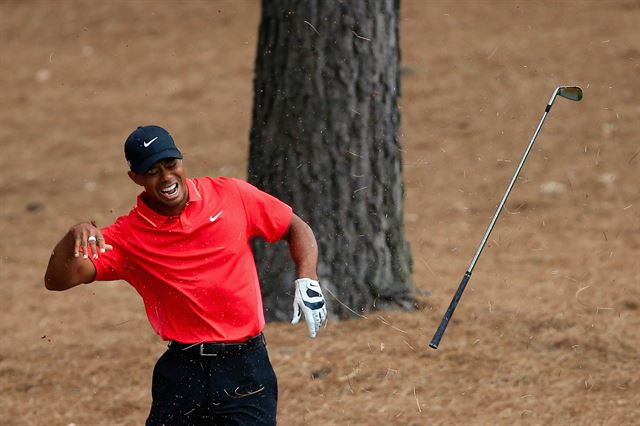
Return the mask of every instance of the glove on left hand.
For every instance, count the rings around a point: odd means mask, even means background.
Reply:
[[[312,280],[308,278],[300,278],[295,281],[294,310],[292,324],[297,324],[303,314],[308,327],[310,337],[315,338],[320,327],[326,320],[327,313],[325,300],[318,281]]]

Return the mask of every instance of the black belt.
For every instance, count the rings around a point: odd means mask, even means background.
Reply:
[[[240,354],[250,349],[258,347],[266,344],[263,333],[261,333],[256,336],[242,342],[227,343],[223,342],[207,342],[187,344],[174,341],[169,342],[169,350],[176,351],[192,354],[197,354],[201,356],[215,356],[227,354]]]

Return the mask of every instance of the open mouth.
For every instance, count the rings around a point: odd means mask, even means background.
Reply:
[[[166,198],[168,199],[172,199],[176,197],[177,196],[179,191],[179,187],[178,182],[175,182],[175,183],[160,189],[160,193]]]

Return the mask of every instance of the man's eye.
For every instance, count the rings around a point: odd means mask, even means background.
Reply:
[[[174,168],[177,164],[177,160],[173,159],[175,160],[171,160],[166,163],[165,162],[165,167],[170,168]]]
[[[149,169],[146,174],[149,175],[154,175],[158,173],[158,169],[156,168],[151,168],[153,169]]]

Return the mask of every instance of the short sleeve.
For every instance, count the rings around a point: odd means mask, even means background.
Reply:
[[[231,179],[239,191],[244,205],[247,217],[249,233],[249,237],[259,236],[270,242],[274,242],[282,238],[289,226],[293,215],[292,208],[280,200],[248,183],[238,179]]]
[[[125,279],[123,272],[125,271],[124,263],[123,246],[119,238],[119,233],[118,231],[119,225],[118,220],[115,224],[101,229],[106,244],[113,246],[113,250],[109,250],[104,253],[100,253],[98,258],[93,260],[92,256],[89,256],[96,269],[96,274],[95,281],[111,281]]]

